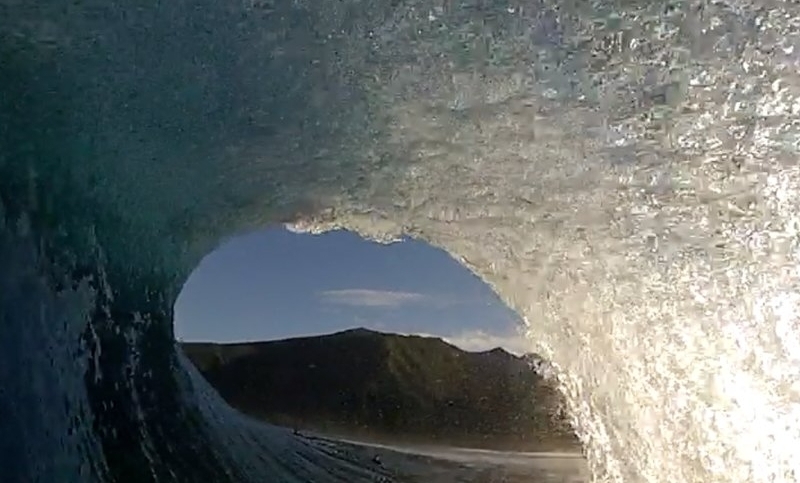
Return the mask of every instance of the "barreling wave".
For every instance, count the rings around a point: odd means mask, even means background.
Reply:
[[[527,321],[532,350],[549,358],[556,371],[597,481],[654,482],[795,482],[800,478],[800,334],[799,321],[800,145],[800,8],[788,2],[721,2],[393,1],[174,1],[142,6],[129,2],[2,2],[0,8],[0,463],[3,482],[358,482],[392,478],[364,462],[251,420],[226,407],[176,350],[172,328],[172,303],[191,269],[226,236],[274,222],[313,232],[342,226],[384,242],[408,234],[442,247],[489,283]]]

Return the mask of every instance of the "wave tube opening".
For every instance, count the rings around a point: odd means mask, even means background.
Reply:
[[[341,229],[320,235],[296,234],[276,226],[235,237],[204,258],[186,282],[175,304],[175,334],[184,353],[229,404],[256,419],[321,435],[415,447],[460,447],[521,452],[555,451],[579,458],[580,449],[571,429],[562,398],[551,381],[544,380],[549,365],[530,351],[530,342],[520,331],[521,320],[499,301],[492,290],[443,251],[409,238],[392,243],[374,243]]]
[[[45,3],[33,8],[5,1],[0,25],[0,202],[0,452],[7,481],[359,481],[377,477],[366,467],[297,444],[291,437],[251,427],[201,386],[173,346],[172,305],[191,268],[227,235],[276,221],[314,232],[343,227],[380,240],[410,235],[444,249],[488,283],[529,324],[534,350],[554,363],[597,482],[795,482],[800,474],[796,452],[800,438],[800,275],[798,267],[800,106],[798,6],[785,2],[627,2],[396,2],[275,2],[172,2],[142,9],[129,3]]]

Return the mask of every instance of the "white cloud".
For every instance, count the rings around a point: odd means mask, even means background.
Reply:
[[[325,302],[330,304],[363,307],[397,307],[411,303],[420,303],[428,301],[428,297],[421,293],[397,291],[388,291],[365,289],[346,289],[342,290],[332,290],[320,292],[317,294]]]
[[[471,330],[454,335],[445,336],[428,333],[413,333],[418,336],[439,338],[463,350],[470,352],[481,352],[490,350],[499,347],[504,349],[508,352],[519,356],[535,351],[531,341],[521,334],[492,334],[482,330]]]
[[[532,342],[526,339],[524,335],[520,334],[492,334],[482,330],[474,330],[472,331],[465,331],[460,334],[442,337],[447,342],[467,351],[476,352],[489,350],[498,347],[502,348],[513,354],[520,355],[530,352],[532,352],[533,346]]]

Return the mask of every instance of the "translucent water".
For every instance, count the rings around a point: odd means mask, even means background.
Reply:
[[[301,442],[277,429],[256,424],[225,407],[176,353],[172,333],[172,304],[189,271],[227,235],[280,221],[310,232],[342,226],[383,242],[408,234],[442,247],[486,281],[527,321],[532,349],[549,358],[567,396],[596,481],[653,482],[795,482],[800,476],[800,297],[798,272],[800,108],[800,7],[788,2],[722,1],[718,2],[356,1],[169,2],[147,7],[127,2],[41,2],[34,7],[15,0],[0,1],[0,202],[0,448],[4,481],[316,481],[375,481],[376,468]]]

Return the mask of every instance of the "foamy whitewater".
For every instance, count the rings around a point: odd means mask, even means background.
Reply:
[[[800,165],[800,5],[780,0],[661,1],[453,0],[173,0],[166,2],[0,0],[0,477],[3,482],[371,482],[383,477],[372,466],[240,416],[224,404],[175,349],[171,308],[183,282],[202,257],[232,235],[278,222],[313,233],[341,226],[382,242],[409,235],[443,248],[493,287],[527,322],[531,348],[553,362],[597,482],[794,482],[800,480]]]

